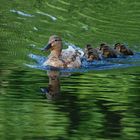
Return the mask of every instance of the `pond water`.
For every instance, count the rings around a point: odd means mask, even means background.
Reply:
[[[0,139],[4,140],[8,139],[13,140],[87,140],[139,140],[140,136],[140,60],[140,0],[112,0],[108,1],[104,0],[34,0],[27,1],[11,0],[0,0],[0,57],[1,55],[0,64],[1,81],[0,98]],[[87,43],[91,43],[94,47],[98,47],[99,43],[106,42],[111,45],[120,42],[127,44],[136,53],[133,57],[118,59],[110,59],[111,66],[107,63],[97,63],[91,67],[87,67],[84,69],[68,71],[61,71],[61,76],[56,81],[60,93],[58,98],[54,100],[45,99],[41,92],[41,87],[47,87],[50,81],[47,71],[39,67],[31,56],[35,56],[39,60],[49,55],[40,51],[43,46],[47,44],[50,35],[56,34],[62,37],[63,41],[77,46],[83,48]],[[65,48],[68,46],[64,43]]]

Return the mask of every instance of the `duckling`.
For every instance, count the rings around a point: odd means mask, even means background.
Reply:
[[[127,55],[134,55],[134,54],[131,49],[127,48],[124,44],[116,43],[114,48],[118,54]]]
[[[99,54],[98,53],[96,49],[95,48],[91,48],[93,47],[89,44],[87,44],[84,50],[85,54],[84,54],[87,60],[90,61],[96,60],[100,60]]]
[[[79,54],[78,56],[77,50],[73,50],[69,48],[64,50],[62,50],[63,46],[62,48],[62,42],[61,38],[55,35],[52,35],[49,39],[48,45],[43,49],[46,51],[50,50],[51,52],[48,58],[43,64],[45,66],[47,65],[55,67],[66,68],[79,68],[81,65],[81,59]]]
[[[104,43],[102,43],[101,45],[100,43],[99,51],[100,51],[102,56],[105,58],[116,58],[117,56],[116,52],[114,50]]]

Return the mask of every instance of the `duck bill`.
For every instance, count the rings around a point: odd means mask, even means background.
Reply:
[[[48,51],[51,47],[51,43],[50,43],[46,46],[45,47],[43,50],[44,51]]]

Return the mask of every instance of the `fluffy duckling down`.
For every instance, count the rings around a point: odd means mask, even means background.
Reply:
[[[84,55],[88,62],[89,61],[100,60],[101,59],[100,55],[98,51],[98,49],[94,48],[89,44],[88,43],[85,47],[84,51]]]
[[[100,44],[99,50],[103,58],[116,58],[117,56],[116,51],[106,44],[105,43],[101,43],[103,44]]]
[[[126,55],[124,56],[130,55],[134,55],[133,51],[123,44],[120,43],[116,43],[114,48],[118,55]]]

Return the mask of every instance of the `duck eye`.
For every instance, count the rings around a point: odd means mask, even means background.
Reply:
[[[62,41],[60,39],[56,39],[53,41]]]

